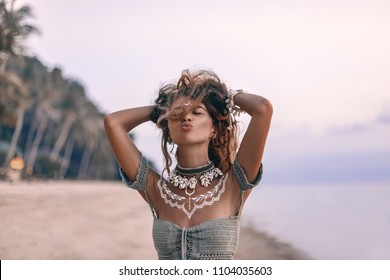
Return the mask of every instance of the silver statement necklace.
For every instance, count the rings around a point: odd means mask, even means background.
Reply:
[[[195,192],[195,188],[198,183],[197,175],[202,174],[199,179],[200,179],[200,185],[207,188],[213,179],[223,175],[222,171],[219,168],[215,167],[213,162],[209,161],[204,165],[199,167],[193,168],[183,168],[178,164],[174,170],[169,174],[169,182],[175,186],[182,190],[184,189],[186,194],[190,196]]]
[[[179,165],[170,173],[168,181],[174,186],[180,190],[184,190],[186,197],[177,194],[169,189],[165,180],[160,179],[157,184],[160,191],[160,195],[164,200],[166,204],[179,209],[183,211],[190,220],[194,212],[198,209],[200,209],[207,205],[211,205],[218,201],[225,190],[225,183],[227,178],[227,174],[223,175],[222,171],[219,168],[215,167],[213,162],[210,161],[201,167],[193,168],[184,168]],[[210,190],[202,194],[191,197],[195,192],[196,187],[200,185],[206,189],[214,179],[220,177],[221,177],[216,185]],[[198,183],[198,177],[199,175],[200,183]]]

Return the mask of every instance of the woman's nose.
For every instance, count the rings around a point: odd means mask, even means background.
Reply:
[[[183,117],[183,121],[191,121],[192,119],[190,111],[189,113],[188,113]]]

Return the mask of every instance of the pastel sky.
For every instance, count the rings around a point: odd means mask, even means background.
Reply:
[[[366,180],[390,180],[390,2],[386,0],[289,1],[285,0],[267,1],[231,1],[179,0],[157,1],[47,0],[22,1],[18,4],[27,3],[33,7],[36,18],[33,22],[42,29],[42,37],[35,36],[28,40],[29,50],[50,67],[60,66],[66,76],[82,81],[91,99],[106,113],[129,107],[150,104],[162,83],[176,79],[184,68],[212,68],[230,88],[242,88],[270,99],[274,107],[274,116],[264,161],[268,169],[270,182],[319,182]],[[144,124],[136,130],[139,148],[160,165],[158,133],[150,124]],[[247,120],[243,117],[243,128]]]

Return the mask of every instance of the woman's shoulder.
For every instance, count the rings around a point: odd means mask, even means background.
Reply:
[[[153,167],[149,160],[142,154],[141,153],[141,158],[137,172],[135,181],[131,180],[124,171],[120,165],[119,169],[119,173],[124,184],[129,187],[138,191],[146,191],[147,187],[147,185],[153,184],[153,182],[157,182],[160,177],[158,173]]]
[[[248,181],[247,176],[244,169],[242,167],[236,158],[233,162],[233,163],[229,171],[229,172],[233,178],[234,177],[241,191],[244,191],[249,190],[253,188],[258,185],[262,178],[263,170],[263,165],[261,164],[256,177],[254,181],[250,182]]]

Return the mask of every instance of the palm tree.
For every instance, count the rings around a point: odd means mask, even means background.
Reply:
[[[14,113],[16,109],[16,123],[15,128],[7,154],[5,160],[3,164],[4,167],[8,166],[9,161],[15,153],[23,124],[25,114],[26,110],[30,104],[31,100],[27,99],[27,88],[18,76],[12,73],[0,73],[0,83],[2,86],[2,102],[8,105],[8,110],[13,110],[10,112]]]
[[[53,106],[50,102],[50,99],[48,99],[39,103],[39,104],[36,110],[36,117],[39,122],[39,124],[35,135],[34,140],[28,154],[26,168],[32,170],[33,170],[37,155],[38,155],[38,150],[41,142],[50,120],[54,120],[59,119],[60,115],[59,113]]]
[[[65,146],[64,156],[62,158],[60,168],[58,174],[58,178],[60,179],[64,179],[64,178],[69,166],[71,157],[73,151],[74,145],[76,141],[75,137],[72,135],[71,134]]]
[[[65,144],[68,137],[73,124],[76,120],[76,116],[75,112],[69,110],[64,113],[65,117],[65,120],[62,126],[60,133],[54,146],[50,154],[50,160],[55,161],[57,161],[59,157],[60,152]]]
[[[64,178],[71,163],[71,157],[76,143],[79,149],[83,147],[83,152],[80,163],[78,165],[78,171],[77,178],[86,178],[88,168],[92,155],[97,147],[97,143],[102,131],[103,127],[101,126],[102,122],[102,116],[96,109],[93,103],[87,100],[86,99],[74,113],[78,122],[74,122],[69,132],[69,135],[64,146],[64,153],[61,162],[60,170],[57,176],[61,179]]]
[[[22,80],[16,75],[12,73],[6,73],[5,68],[10,55],[20,55],[24,52],[23,40],[29,35],[35,32],[39,32],[37,28],[31,25],[26,23],[26,19],[32,16],[31,9],[29,6],[25,5],[17,9],[14,9],[15,0],[8,1],[2,0],[0,2],[0,76],[4,83],[11,85],[11,90],[5,91],[8,98],[12,99],[17,104],[16,115],[17,120],[9,149],[6,158],[4,162],[4,166],[7,166],[16,149],[24,119],[24,115],[31,102],[27,97],[27,88]]]
[[[30,35],[34,33],[40,34],[40,32],[38,28],[26,22],[30,18],[33,16],[31,7],[27,5],[23,5],[17,9],[14,8],[15,0],[8,1],[0,0],[0,73],[5,71],[5,67],[7,62],[10,55],[21,55],[24,53],[25,49],[23,45],[23,41]]]
[[[87,116],[88,112],[86,105],[86,101],[84,89],[79,83],[75,82],[70,84],[69,89],[65,92],[65,96],[63,98],[63,102],[61,105],[61,110],[62,108],[64,122],[63,123],[55,144],[50,154],[50,160],[55,162],[59,159],[59,155],[67,140],[73,125],[76,121],[80,121],[83,117]]]
[[[90,103],[85,106],[87,111],[84,116],[83,116],[77,120],[79,121],[75,123],[73,133],[78,136],[80,142],[84,148],[83,152],[79,166],[77,178],[85,178],[87,174],[88,167],[91,159],[91,156],[96,147],[99,135],[98,123],[101,122],[101,117],[92,103]]]
[[[39,85],[40,92],[42,92],[41,96],[36,100],[36,104],[33,124],[31,130],[35,130],[35,133],[31,132],[30,133],[35,135],[31,145],[26,145],[25,151],[27,152],[25,158],[27,160],[26,169],[32,171],[38,154],[39,147],[50,121],[57,121],[61,118],[60,109],[58,106],[62,95],[62,91],[66,90],[65,80],[61,78],[61,74],[59,69],[54,69],[51,73],[47,73],[40,77],[43,81]]]
[[[83,129],[87,132],[85,135],[88,139],[86,139],[82,156],[80,163],[78,175],[78,178],[86,178],[88,169],[93,151],[96,149],[98,139],[99,135],[99,131],[96,127],[97,120],[93,118],[88,118],[81,123]]]

